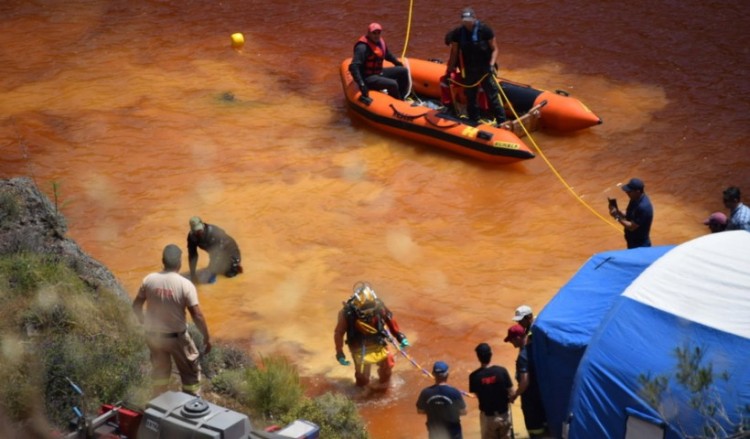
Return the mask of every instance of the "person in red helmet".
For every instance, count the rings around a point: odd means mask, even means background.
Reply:
[[[383,30],[382,26],[378,23],[371,23],[367,29],[367,33],[359,38],[354,46],[353,58],[349,66],[349,70],[355,82],[359,85],[362,97],[369,98],[369,90],[387,90],[389,96],[401,100],[405,99],[409,86],[409,72],[403,65],[390,51],[381,35]],[[393,63],[394,67],[383,68],[383,60]]]

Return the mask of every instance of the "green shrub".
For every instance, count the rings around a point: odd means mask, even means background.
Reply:
[[[243,369],[227,369],[219,373],[211,379],[210,384],[211,390],[220,394],[239,400],[243,398],[246,386],[246,371]]]
[[[23,428],[44,414],[58,429],[64,429],[73,415],[72,407],[77,406],[89,415],[94,415],[102,403],[126,402],[131,406],[144,406],[150,399],[148,349],[141,329],[137,326],[129,302],[113,293],[91,291],[70,266],[51,256],[17,253],[10,256],[0,256],[0,395],[0,412]],[[240,348],[218,343],[201,360],[204,375],[210,379],[210,388],[217,398],[228,397],[217,404],[242,412],[251,413],[254,425],[287,423],[299,418],[309,420],[321,426],[321,438],[367,438],[354,404],[343,396],[327,394],[312,400],[304,397],[297,369],[284,357],[260,358],[260,368]],[[202,337],[193,324],[189,330],[197,345],[202,346]],[[74,392],[70,380],[84,391],[83,397]]]
[[[2,191],[0,194],[0,226],[16,223],[20,215],[21,209],[20,203],[17,197],[6,191]]]
[[[0,258],[0,289],[3,293],[0,320],[3,324],[3,340],[20,340],[13,356],[24,360],[15,361],[4,354],[2,360],[0,394],[14,420],[20,420],[29,415],[27,407],[43,399],[47,417],[56,425],[65,426],[72,415],[72,405],[77,405],[87,413],[94,414],[101,403],[110,403],[133,398],[142,386],[144,365],[148,363],[148,353],[145,342],[135,326],[129,304],[115,294],[96,294],[87,288],[72,270],[63,263],[54,259],[30,255],[15,255],[11,258]],[[76,383],[85,393],[84,400],[73,390],[68,379]]]
[[[246,369],[246,386],[244,394],[240,396],[241,402],[252,409],[257,414],[267,419],[276,419],[292,410],[301,400],[303,396],[303,390],[301,386],[297,369],[287,359],[282,357],[273,356],[266,358],[261,357],[261,367]]]
[[[9,297],[23,296],[34,297],[40,293],[40,287],[47,285],[54,285],[57,290],[68,291],[79,291],[85,288],[83,283],[74,271],[52,256],[42,256],[31,253],[21,253],[0,258],[0,291],[10,293]]]
[[[236,347],[227,344],[219,343],[212,343],[212,349],[210,353],[201,355],[200,362],[203,376],[210,380],[226,369],[244,369],[255,365],[248,354]],[[188,332],[198,348],[202,350],[203,342],[203,336],[194,324],[188,324]]]
[[[41,393],[41,375],[37,368],[30,367],[31,357],[21,349],[10,349],[15,352],[8,351],[8,347],[15,345],[17,341],[6,335],[0,338],[4,348],[0,360],[0,383],[5,383],[0,386],[0,412],[4,412],[10,419],[17,422],[25,420],[32,416],[35,408],[43,399]]]

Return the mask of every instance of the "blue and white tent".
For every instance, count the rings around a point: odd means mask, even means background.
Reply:
[[[591,339],[581,360],[574,381],[569,404],[569,416],[563,434],[570,438],[639,438],[746,437],[750,424],[750,233],[742,230],[707,235],[681,245],[669,251],[643,271],[616,299]]]
[[[663,246],[603,252],[592,256],[559,291],[536,318],[533,330],[533,346],[537,369],[537,375],[551,433],[558,437],[562,434],[563,423],[567,418],[574,377],[581,359],[593,335],[620,294],[649,266],[675,246]]]

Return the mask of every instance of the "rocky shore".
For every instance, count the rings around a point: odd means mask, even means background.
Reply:
[[[66,236],[67,230],[66,220],[51,201],[39,188],[32,179],[26,177],[0,180],[0,256],[19,253],[36,253],[56,257],[70,266],[87,285],[96,292],[111,291],[126,300],[130,297],[109,269],[82,250],[76,242]]]

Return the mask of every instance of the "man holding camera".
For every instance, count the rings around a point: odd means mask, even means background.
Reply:
[[[645,186],[642,180],[633,177],[628,183],[622,186],[622,190],[626,193],[630,201],[629,202],[625,214],[617,207],[616,200],[610,198],[609,213],[624,229],[624,235],[628,249],[651,246],[650,231],[653,220],[654,210],[649,198],[645,193]]]

